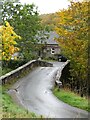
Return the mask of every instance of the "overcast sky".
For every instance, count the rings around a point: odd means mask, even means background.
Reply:
[[[66,8],[67,8],[69,4],[70,4],[68,0],[21,0],[19,1],[23,4],[24,3],[29,3],[29,4],[33,3],[37,6],[38,6],[39,13],[41,14],[48,13],[52,13],[56,12],[61,9]]]

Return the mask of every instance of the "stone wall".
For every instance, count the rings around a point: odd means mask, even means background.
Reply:
[[[70,77],[70,61],[66,61],[61,73],[60,81],[62,82],[64,88],[65,87],[70,88],[70,83],[69,85]]]
[[[55,81],[59,81],[59,80],[63,82],[62,80],[62,78],[68,79],[68,75],[67,75],[69,71],[68,66],[70,64],[70,60],[67,60],[57,71],[55,77]],[[63,84],[64,84],[65,83],[63,83]]]
[[[16,69],[0,77],[0,84],[2,84],[2,85],[7,83],[9,81],[16,78],[19,78],[21,74],[22,74],[27,71],[31,70],[36,67],[39,66],[46,67],[50,67],[54,66],[50,63],[44,61],[38,60],[33,60],[31,61]]]

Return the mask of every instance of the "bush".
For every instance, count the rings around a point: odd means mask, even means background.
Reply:
[[[12,69],[15,69],[23,65],[29,61],[23,60],[11,60],[9,61],[3,61],[2,64],[2,69],[4,67]]]

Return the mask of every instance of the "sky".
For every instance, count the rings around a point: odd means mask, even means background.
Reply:
[[[69,6],[70,4],[68,0],[20,0],[20,1],[22,4],[27,3],[31,4],[34,3],[37,7],[38,5],[38,10],[40,14],[44,14],[58,12],[56,11],[60,10],[64,8],[68,8],[68,4]]]

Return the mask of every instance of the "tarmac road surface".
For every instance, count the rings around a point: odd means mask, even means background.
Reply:
[[[88,112],[85,111],[71,106],[59,100],[53,95],[52,90],[52,89],[54,85],[55,79],[54,81],[54,76],[56,72],[64,63],[62,62],[53,62],[54,66],[52,67],[38,67],[25,77],[21,79],[12,86],[11,90],[9,90],[9,92],[12,96],[12,97],[16,99],[17,103],[19,100],[19,103],[25,107],[27,109],[39,115],[42,115],[49,118],[88,118]]]

